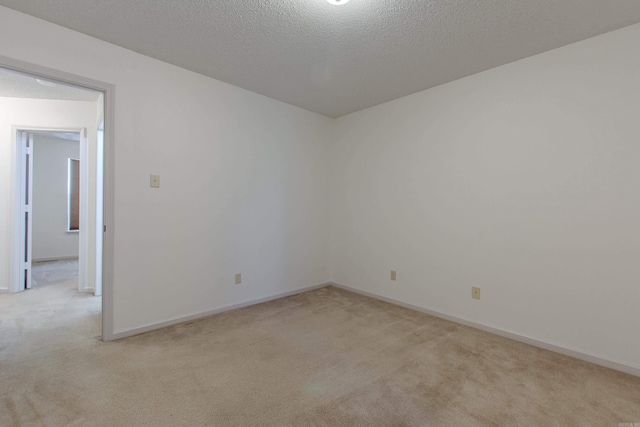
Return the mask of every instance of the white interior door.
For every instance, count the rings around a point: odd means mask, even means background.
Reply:
[[[33,135],[24,131],[19,131],[17,136],[20,149],[20,193],[20,252],[19,250],[20,264],[19,291],[32,288],[31,274],[32,260],[32,221],[33,177]]]

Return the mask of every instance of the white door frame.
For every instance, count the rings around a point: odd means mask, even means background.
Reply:
[[[95,220],[96,228],[95,227],[96,260],[102,260],[103,240],[103,230],[100,225],[104,224],[103,215],[104,210],[103,205],[104,196],[103,192],[104,188],[103,182],[104,172],[104,164],[103,160],[104,150],[104,112],[98,120],[96,146],[96,198],[96,216]],[[102,296],[102,263],[96,261],[95,266],[94,291],[94,296]]]
[[[115,214],[114,199],[114,178],[115,110],[115,86],[111,84],[21,61],[0,55],[0,67],[73,86],[98,91],[104,93],[104,146],[103,159],[104,163],[103,190],[103,221],[102,274],[102,341],[109,341],[114,339],[113,328],[113,278],[114,254],[114,218]],[[15,242],[11,241],[10,249],[15,247]],[[16,237],[12,235],[12,239]]]
[[[11,170],[14,171],[13,179],[12,198],[11,204],[12,208],[11,216],[13,242],[10,254],[10,282],[9,286],[10,292],[19,292],[23,290],[22,284],[23,280],[22,274],[24,269],[21,265],[22,255],[28,247],[29,253],[33,246],[33,234],[31,230],[27,230],[27,237],[23,225],[22,217],[23,211],[22,207],[23,189],[28,181],[29,185],[29,192],[31,199],[33,192],[33,142],[31,146],[31,162],[28,179],[22,166],[23,158],[23,149],[17,135],[22,132],[28,134],[42,132],[56,132],[75,133],[79,134],[80,186],[80,216],[79,249],[78,290],[84,292],[92,290],[86,286],[89,282],[88,271],[88,253],[90,232],[95,234],[95,230],[89,230],[87,222],[89,211],[89,165],[87,128],[59,128],[12,125],[12,145],[14,152]],[[31,212],[30,218],[34,217]],[[99,264],[97,259],[95,265]]]
[[[33,184],[33,135],[23,131],[12,129],[12,151],[14,155],[11,162],[12,180],[15,186],[12,190],[13,198],[11,204],[10,220],[12,225],[11,230],[11,241],[9,269],[10,275],[9,292],[17,292],[31,288],[32,242],[32,216]]]

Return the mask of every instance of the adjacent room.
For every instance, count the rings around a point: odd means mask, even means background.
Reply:
[[[3,204],[9,213],[8,225],[10,253],[3,263],[8,266],[8,282],[1,287],[10,294],[57,285],[49,292],[57,292],[65,286],[73,292],[85,292],[100,296],[100,260],[95,249],[102,244],[96,224],[102,222],[101,214],[97,213],[96,201],[102,198],[102,178],[97,166],[103,156],[98,150],[102,111],[102,97],[100,93],[49,81],[25,74],[0,69],[0,109],[3,119],[0,141],[9,151],[6,167],[10,175],[1,184],[9,197]]]
[[[279,2],[66,1],[0,0],[0,69],[32,79],[92,92],[92,100],[0,99],[0,277],[0,425],[640,425],[640,269],[639,128],[640,99],[640,3],[634,0],[494,1],[490,2],[335,0],[286,0]],[[25,211],[18,172],[24,167],[20,142],[38,151],[32,160],[65,159],[68,192],[56,237],[68,239],[53,251],[50,238],[29,244],[31,272],[24,277],[24,236],[15,222]],[[76,246],[71,212],[73,171],[82,169],[82,140],[91,161],[87,212],[78,214],[80,233],[85,220],[91,237]],[[41,117],[43,124],[70,110],[86,112],[86,122],[33,125],[22,112]],[[63,300],[50,297],[55,285],[37,287],[46,278],[63,277]],[[58,217],[33,215],[33,228]],[[68,152],[46,152],[55,145],[66,145]],[[22,303],[39,294],[38,308]]]

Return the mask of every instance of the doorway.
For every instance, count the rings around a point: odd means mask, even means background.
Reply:
[[[101,296],[101,281],[97,273],[101,263],[97,246],[103,243],[96,239],[101,222],[96,209],[89,204],[95,202],[102,186],[102,176],[97,171],[96,163],[101,163],[102,153],[96,149],[96,162],[89,159],[89,145],[86,128],[76,129],[27,129],[22,127],[16,131],[15,143],[16,163],[15,167],[18,199],[17,219],[19,223],[14,222],[15,233],[19,233],[18,248],[20,259],[19,273],[14,276],[11,292],[20,292],[34,287],[32,264],[38,263],[40,274],[38,281],[42,284],[48,277],[75,276],[78,292],[91,292],[97,296]],[[93,189],[89,184],[89,176],[95,176],[96,185]]]
[[[65,87],[97,93],[101,107],[94,112],[91,126],[44,124],[24,119],[11,122],[11,169],[10,214],[8,252],[10,260],[4,262],[7,267],[9,279],[3,292],[18,292],[30,288],[32,264],[25,268],[25,263],[33,261],[33,204],[29,197],[33,197],[33,168],[33,138],[45,133],[57,133],[76,134],[80,145],[78,159],[79,169],[80,193],[80,211],[85,210],[93,211],[93,215],[79,213],[80,223],[77,231],[80,262],[78,281],[78,290],[95,294],[101,302],[102,321],[101,334],[103,341],[113,339],[112,305],[113,233],[108,224],[112,223],[113,213],[113,111],[114,86],[108,84],[10,59],[0,56],[0,71],[9,71],[36,81],[44,86],[60,88]],[[72,100],[63,98],[59,102],[70,104]],[[67,228],[63,232],[71,234],[74,230]],[[24,103],[33,103],[32,98]],[[92,170],[87,170],[93,161]],[[53,102],[53,98],[48,98],[47,102]],[[4,114],[1,120],[8,120]],[[73,162],[67,159],[70,166]]]

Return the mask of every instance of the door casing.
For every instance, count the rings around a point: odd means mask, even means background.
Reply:
[[[52,81],[101,92],[104,94],[104,139],[103,162],[103,198],[102,203],[103,211],[102,268],[102,341],[109,341],[114,339],[113,308],[114,245],[115,191],[115,167],[114,163],[115,143],[115,86],[112,84],[18,60],[0,55],[0,67]],[[17,237],[11,232],[10,250],[14,248],[16,244],[13,240]]]
[[[14,155],[12,168],[14,172],[13,179],[12,216],[11,220],[13,237],[10,264],[10,292],[15,293],[31,288],[31,251],[33,244],[33,234],[31,225],[33,214],[32,208],[33,190],[33,134],[40,132],[54,132],[75,133],[79,134],[80,180],[80,216],[78,290],[84,292],[89,291],[88,262],[87,258],[90,232],[95,234],[95,230],[88,230],[87,221],[89,208],[88,151],[87,129],[83,128],[61,128],[17,126],[13,125],[12,130]],[[25,222],[25,195],[29,198],[28,209],[29,220]],[[24,147],[21,135],[25,135],[31,142],[28,149]],[[29,154],[30,164],[29,168],[25,170],[25,158]],[[24,272],[28,275],[26,279],[26,287],[22,285],[25,281]],[[102,261],[97,259],[96,265]]]

